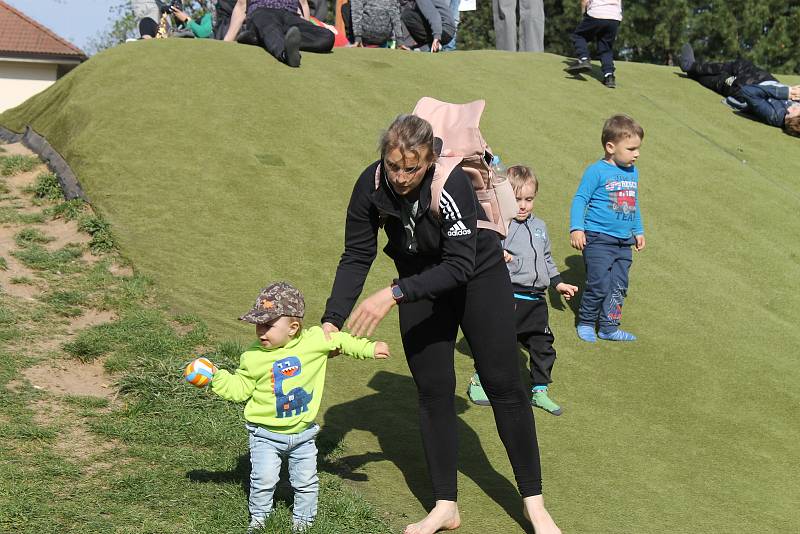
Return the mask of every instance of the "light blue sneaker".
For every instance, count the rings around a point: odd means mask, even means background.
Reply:
[[[467,392],[469,399],[475,404],[481,406],[491,406],[490,402],[480,382],[479,375],[476,373],[471,377]]]
[[[531,405],[542,409],[556,416],[560,416],[563,412],[562,408],[548,396],[548,387],[533,387],[531,395]]]
[[[591,325],[579,324],[576,329],[579,338],[584,341],[593,343],[597,341],[597,336],[595,332],[594,326]]]
[[[637,339],[635,335],[620,329],[614,331],[609,333],[599,332],[597,334],[600,339],[611,341],[634,341]]]

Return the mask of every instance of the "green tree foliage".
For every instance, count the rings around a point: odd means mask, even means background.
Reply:
[[[624,18],[616,44],[617,59],[664,64],[677,64],[680,47],[687,41],[693,44],[697,57],[710,61],[722,61],[742,57],[776,73],[800,73],[800,0],[631,0],[624,3]],[[548,52],[568,56],[574,55],[570,34],[581,19],[580,0],[544,0],[546,18],[545,47]],[[494,48],[491,0],[478,0],[478,11],[462,13],[462,23],[459,29],[459,49]]]
[[[722,60],[740,56],[749,59],[758,65],[778,73],[800,72],[800,59],[797,48],[800,43],[800,0],[730,0],[726,2],[714,2],[710,0],[694,0],[690,3],[692,15],[687,21],[687,37],[693,45],[698,56],[710,60]]]
[[[138,37],[137,24],[133,11],[129,2],[123,2],[109,8],[110,18],[111,24],[110,28],[99,33],[93,38],[89,42],[87,46],[87,52],[91,55],[125,42],[126,39],[131,38]]]
[[[460,17],[460,21],[457,32],[457,45],[459,49],[467,50],[482,49],[491,49],[495,47],[495,35],[492,14],[492,4],[491,0],[477,0],[477,9],[473,11],[461,12]]]
[[[620,28],[616,44],[618,57],[633,61],[669,64],[677,63],[677,53],[686,39],[686,29],[690,11],[688,0],[650,0],[642,2],[632,2],[624,4],[624,21]]]

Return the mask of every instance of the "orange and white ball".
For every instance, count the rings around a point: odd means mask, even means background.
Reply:
[[[199,388],[207,386],[211,381],[216,370],[216,368],[212,362],[206,358],[197,358],[188,364],[184,371],[184,378],[191,384]]]

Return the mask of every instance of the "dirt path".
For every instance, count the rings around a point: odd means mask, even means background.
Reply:
[[[106,371],[102,358],[84,364],[64,352],[63,345],[73,339],[82,329],[116,320],[114,312],[87,307],[80,309],[78,317],[67,317],[52,326],[43,326],[29,322],[15,325],[21,332],[18,338],[5,342],[3,348],[24,355],[33,361],[32,365],[21,370],[16,378],[6,385],[7,389],[18,392],[30,387],[40,393],[32,404],[35,422],[50,425],[56,420],[69,439],[59,440],[58,452],[66,457],[81,460],[87,470],[104,467],[92,465],[92,458],[121,445],[112,441],[102,440],[90,432],[83,417],[79,415],[73,403],[65,402],[70,397],[98,398],[112,407],[117,401],[116,377]],[[58,276],[46,276],[13,256],[22,249],[15,237],[24,229],[37,229],[49,240],[41,245],[48,251],[55,252],[73,243],[83,249],[81,260],[87,267],[96,264],[101,258],[90,253],[88,247],[91,237],[79,230],[77,222],[54,219],[47,216],[39,217],[51,203],[36,199],[30,190],[39,175],[48,171],[43,163],[28,172],[0,178],[0,210],[6,217],[0,220],[0,295],[5,309],[24,309],[41,302],[44,296],[60,290]],[[1,156],[17,155],[35,156],[21,144],[3,145]],[[130,269],[113,263],[109,271],[116,275],[131,275]],[[17,214],[25,214],[31,222],[19,222]]]

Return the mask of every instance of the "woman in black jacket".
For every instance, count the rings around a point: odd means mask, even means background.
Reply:
[[[541,475],[535,427],[529,401],[523,388],[518,367],[512,290],[497,233],[477,228],[477,220],[485,217],[467,175],[458,167],[449,175],[442,192],[438,217],[430,211],[432,181],[435,162],[433,129],[424,119],[411,115],[401,115],[393,122],[381,140],[381,159],[363,171],[353,190],[347,213],[345,247],[323,318],[323,329],[328,333],[338,331],[349,316],[348,325],[354,335],[370,335],[392,307],[399,304],[400,330],[408,364],[418,389],[421,432],[436,505],[422,521],[406,526],[405,534],[425,534],[458,528],[460,521],[457,505],[457,419],[454,406],[455,381],[454,348],[459,325],[472,349],[477,370],[492,406],[497,427],[513,468],[526,513],[539,534],[560,532],[545,508],[541,492]],[[389,241],[384,250],[394,261],[399,275],[392,284],[365,299],[353,310],[377,251],[377,233],[382,225]]]

